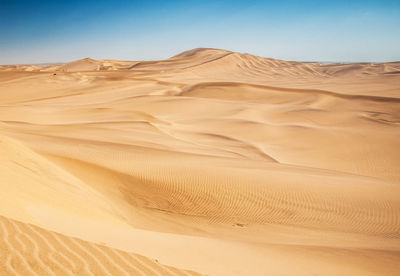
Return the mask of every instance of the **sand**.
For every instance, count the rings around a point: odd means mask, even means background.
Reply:
[[[83,59],[69,63],[44,66],[24,65],[0,67],[0,239],[0,269],[7,275],[330,275],[397,275],[400,267],[400,62],[386,63],[332,64],[291,62],[214,49],[193,49],[166,60],[154,61],[128,61]]]

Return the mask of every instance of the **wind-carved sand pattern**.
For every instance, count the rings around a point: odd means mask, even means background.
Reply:
[[[193,49],[166,60],[154,61],[127,61],[86,59],[46,67],[24,66],[0,66],[0,161],[1,269],[9,274],[34,275],[194,275],[198,274],[214,275],[398,275],[400,267],[400,63],[331,64],[291,62],[214,49]]]
[[[49,275],[53,276],[64,275],[166,275],[173,276],[177,275],[190,276],[202,275],[192,271],[178,269],[160,264],[156,261],[140,255],[129,253],[104,246],[69,237],[28,224],[23,223],[0,216],[0,233],[2,241],[0,247],[0,267],[1,275]]]

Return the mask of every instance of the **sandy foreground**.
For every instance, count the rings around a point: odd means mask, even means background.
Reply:
[[[0,275],[312,275],[400,275],[400,63],[325,64],[290,62],[213,49],[195,49],[162,61],[126,61],[85,59],[65,64],[46,66],[0,66],[0,241]]]

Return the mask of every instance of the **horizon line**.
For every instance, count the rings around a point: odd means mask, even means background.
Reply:
[[[172,56],[162,59],[146,59],[140,60],[142,59],[136,60],[125,59],[111,58],[102,58],[98,59],[98,58],[87,57],[66,61],[47,61],[36,63],[20,63],[6,64],[0,63],[0,66],[27,66],[32,65],[30,66],[48,65],[46,64],[53,65],[64,64],[82,60],[86,59],[101,60],[129,61],[158,61],[170,59],[174,57],[178,56],[183,53],[192,51],[197,50],[217,50],[230,52],[232,53],[247,54],[259,57],[285,61],[291,62],[308,63],[313,63],[336,64],[356,64],[363,63],[361,64],[369,63],[378,64],[389,63],[393,63],[400,62],[400,60],[386,61],[361,61],[353,60],[355,61],[343,60],[339,61],[319,60],[293,60],[278,58],[270,57],[266,57],[254,54],[247,52],[241,52],[226,50],[226,49],[206,47],[198,47],[194,48],[180,52]]]

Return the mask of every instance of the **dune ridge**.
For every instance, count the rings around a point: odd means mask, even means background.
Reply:
[[[86,59],[43,67],[0,66],[0,186],[3,192],[0,196],[0,220],[2,227],[1,266],[11,274],[70,274],[173,275],[310,275],[396,275],[400,268],[400,112],[400,62],[382,63],[331,64],[291,62],[215,49],[201,48],[187,51],[165,60],[155,61],[126,61]],[[53,253],[59,246],[61,254]],[[86,255],[90,263],[82,262]]]

